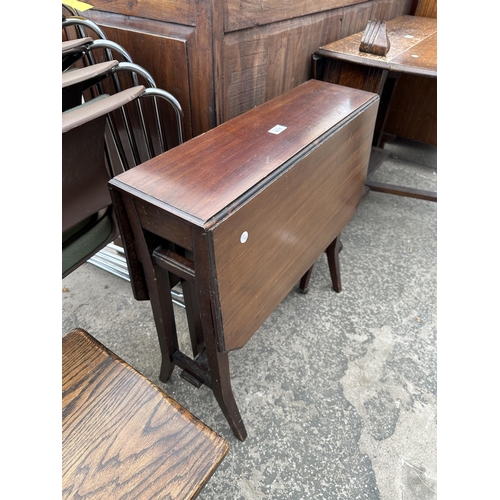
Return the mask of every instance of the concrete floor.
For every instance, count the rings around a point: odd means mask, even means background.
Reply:
[[[209,388],[197,389],[180,377],[177,367],[166,385],[158,381],[160,361],[156,335],[149,303],[134,301],[129,283],[87,263],[62,281],[62,333],[76,327],[84,328],[228,440],[232,449],[198,497],[202,500],[313,499],[381,499],[386,500],[435,499],[437,486],[436,431],[437,240],[436,203],[372,192],[362,200],[357,213],[342,234],[343,250],[340,255],[342,293],[336,294],[331,288],[325,255],[315,264],[308,295],[293,289],[243,349],[230,353],[233,391],[249,435],[243,444],[234,437]],[[421,189],[436,190],[437,148],[397,140],[386,147],[392,154],[373,176],[373,180],[409,185]],[[176,307],[182,345],[188,346],[184,309]]]

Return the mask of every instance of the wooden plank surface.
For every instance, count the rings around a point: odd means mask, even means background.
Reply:
[[[204,227],[216,222],[214,217],[289,159],[323,134],[340,123],[353,112],[373,99],[373,94],[315,80],[311,80],[272,100],[135,168],[116,177],[111,181],[113,185],[139,196],[143,193],[157,206]],[[287,126],[286,130],[277,136],[268,131],[277,125]]]
[[[399,71],[403,70],[407,73],[433,77],[437,76],[436,46],[437,34],[437,23],[436,19],[411,16],[401,16],[387,22],[387,31],[391,45],[389,52],[384,57],[360,52],[359,47],[363,33],[362,31],[341,40],[336,41],[319,48],[317,53],[325,57],[388,70]],[[412,57],[419,50],[418,57]],[[417,48],[422,45],[422,49]]]
[[[227,0],[224,4],[225,12],[225,16],[224,31],[228,32],[245,29],[250,27],[275,23],[283,20],[295,18],[365,2],[365,0],[268,0],[264,2],[252,0]]]
[[[144,18],[177,23],[186,25],[195,26],[196,22],[196,8],[197,0],[135,0],[132,2],[128,0],[93,0],[89,2],[97,10]]]
[[[428,37],[422,40],[416,45],[394,57],[391,62],[393,69],[397,71],[399,67],[404,68],[405,73],[419,74],[433,76],[437,76],[437,33],[433,33]]]
[[[88,498],[113,499],[121,498],[148,499],[153,498],[190,499],[196,496],[228,451],[228,443],[213,431],[84,331],[77,328],[63,337],[62,432],[63,443],[62,459],[63,463],[62,486],[64,499]]]
[[[437,18],[437,0],[419,0],[415,12],[415,16]]]
[[[226,121],[286,92],[311,78],[311,54],[315,52],[317,47],[329,41],[338,39],[344,22],[343,9],[335,10],[288,20],[225,34],[223,42],[223,61],[224,65],[223,96],[221,103],[222,121]]]
[[[359,202],[363,194],[378,103],[377,95],[361,92],[360,96],[371,95],[371,103],[355,113],[332,135],[323,142],[314,141],[314,150],[296,160],[292,166],[242,207],[212,230],[218,294],[225,350],[229,351],[243,346],[355,214]],[[247,240],[242,244],[241,236],[245,233]],[[325,107],[325,117],[329,110]]]

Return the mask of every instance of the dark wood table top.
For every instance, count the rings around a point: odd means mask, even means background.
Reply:
[[[114,178],[110,183],[120,187],[133,188],[137,195],[145,192],[150,200],[156,200],[159,207],[199,226],[208,228],[215,222],[219,213],[239,199],[242,204],[244,195],[270,175],[288,159],[293,157],[355,112],[373,99],[373,94],[316,80],[310,80],[286,93],[183,144]],[[275,134],[270,132],[276,126],[287,127],[282,133]]]
[[[226,441],[83,330],[77,329],[63,336],[62,431],[63,444],[62,457],[63,466],[62,477],[63,498],[115,499],[119,498],[148,499],[153,498],[190,499],[196,496],[228,451],[229,446]]]
[[[133,197],[136,212],[144,228],[188,250],[192,249],[192,226],[206,232],[212,260],[203,267],[213,283],[220,351],[229,351],[243,346],[321,254],[338,235],[353,216],[363,193],[375,118],[380,98],[373,93],[316,80],[309,80],[284,94],[112,179],[109,186]],[[201,260],[194,255],[194,267],[198,274]],[[285,128],[279,133],[271,133],[278,126]]]
[[[379,56],[359,51],[360,44],[363,32],[357,33],[348,37],[320,47],[316,53],[325,57],[398,72],[431,77],[437,77],[437,19],[406,15],[387,21],[387,31],[391,46],[386,56]]]

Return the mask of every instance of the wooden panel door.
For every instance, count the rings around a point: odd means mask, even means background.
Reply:
[[[191,0],[187,2],[169,0],[164,2],[157,0],[135,2],[132,8],[126,0],[110,2],[100,0],[93,3],[95,8],[85,12],[85,16],[92,20],[102,27],[108,37],[121,44],[130,54],[133,60],[151,73],[155,79],[157,86],[173,94],[179,101],[185,114],[186,140],[212,128],[216,124],[213,68],[212,13],[209,2]]]

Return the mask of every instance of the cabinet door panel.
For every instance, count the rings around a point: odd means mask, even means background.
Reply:
[[[196,0],[137,0],[133,1],[125,0],[93,0],[91,3],[96,10],[121,14],[129,16],[140,17],[161,21],[173,22],[190,26],[195,26],[196,22]]]
[[[129,31],[118,28],[104,27],[107,36],[127,49],[135,63],[145,68],[152,76],[158,88],[165,90],[170,93],[179,101],[184,112],[184,134],[187,139],[191,137],[190,95],[189,86],[189,79],[187,59],[187,42],[184,40],[158,35],[136,31]],[[171,130],[176,130],[174,113],[170,111],[169,106],[161,106]]]

